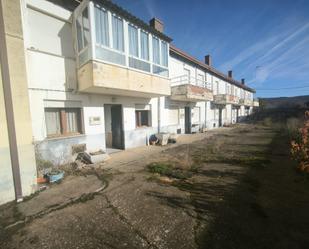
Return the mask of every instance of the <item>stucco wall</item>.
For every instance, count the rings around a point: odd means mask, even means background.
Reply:
[[[26,71],[24,47],[24,41],[22,19],[22,12],[21,2],[18,0],[2,0],[1,2],[3,10],[2,17],[3,15],[5,30],[6,33],[4,38],[6,43],[8,62],[11,93],[12,102],[15,125],[16,138],[20,172],[22,189],[22,194],[25,196],[31,194],[35,190],[36,178],[36,167],[32,140],[31,117],[30,115],[27,79]]]
[[[0,66],[0,134],[1,132],[0,141],[0,163],[1,161],[0,168],[0,204],[13,200],[15,197],[12,173],[10,154],[8,134],[7,127],[7,123],[5,110],[3,90],[1,70]]]

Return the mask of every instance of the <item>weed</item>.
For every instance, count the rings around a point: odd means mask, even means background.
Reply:
[[[162,176],[166,176],[169,177],[183,180],[191,177],[192,176],[192,172],[182,169],[173,167],[173,165],[166,163],[152,163],[147,166],[149,172],[153,173],[154,174],[158,174]]]

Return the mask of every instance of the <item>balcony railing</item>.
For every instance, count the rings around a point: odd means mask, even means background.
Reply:
[[[198,79],[194,77],[191,77],[187,75],[180,75],[182,76],[178,76],[171,79],[171,87],[176,86],[185,85],[187,84],[200,87],[203,88],[205,88],[209,90],[212,90],[212,84],[204,80]]]

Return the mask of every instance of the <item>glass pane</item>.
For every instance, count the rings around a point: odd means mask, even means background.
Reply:
[[[138,29],[130,25],[128,26],[129,28],[129,51],[130,55],[138,57]]]
[[[115,49],[123,52],[124,50],[124,45],[123,28],[123,21],[115,16],[114,15],[112,19],[113,35],[113,48]]]
[[[108,17],[108,13],[105,11],[97,7],[95,7],[95,21],[96,39],[96,43],[106,46],[109,46],[109,32]]]
[[[85,47],[89,44],[90,40],[90,25],[88,15],[88,8],[85,8],[82,13],[83,21],[83,30],[84,42],[83,47]]]
[[[78,51],[81,51],[83,47],[82,36],[81,20],[81,17],[79,17],[76,22],[77,35]]]
[[[45,111],[45,115],[46,131],[48,136],[55,135],[60,135],[61,133],[60,115],[60,111],[56,109],[46,109]]]
[[[167,43],[165,42],[161,42],[161,65],[166,66],[167,68],[168,64],[168,54]]]
[[[153,68],[153,73],[156,74],[163,76],[168,77],[169,73],[168,69],[164,68],[159,66],[153,65],[152,70]]]
[[[149,39],[148,34],[142,31],[141,32],[141,58],[145,60],[149,60]]]
[[[67,133],[75,133],[79,132],[78,125],[79,120],[78,115],[78,111],[76,110],[66,110],[66,117],[67,129]]]
[[[99,59],[107,61],[118,64],[125,65],[126,63],[126,58],[124,54],[119,52],[110,50],[102,47],[96,46],[96,58]]]
[[[160,64],[160,56],[159,43],[159,39],[153,37],[152,43],[153,49],[153,62],[157,64]]]

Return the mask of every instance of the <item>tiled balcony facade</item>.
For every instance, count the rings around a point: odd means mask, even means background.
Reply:
[[[214,95],[214,103],[217,104],[221,104],[225,105],[227,104],[240,105],[240,101],[239,97],[233,95],[227,94],[216,94],[218,95]]]
[[[189,102],[208,101],[212,101],[213,99],[213,93],[211,89],[211,85],[209,84],[205,81],[196,79],[197,78],[190,77],[186,75],[176,77],[171,80],[171,98],[172,100]]]

